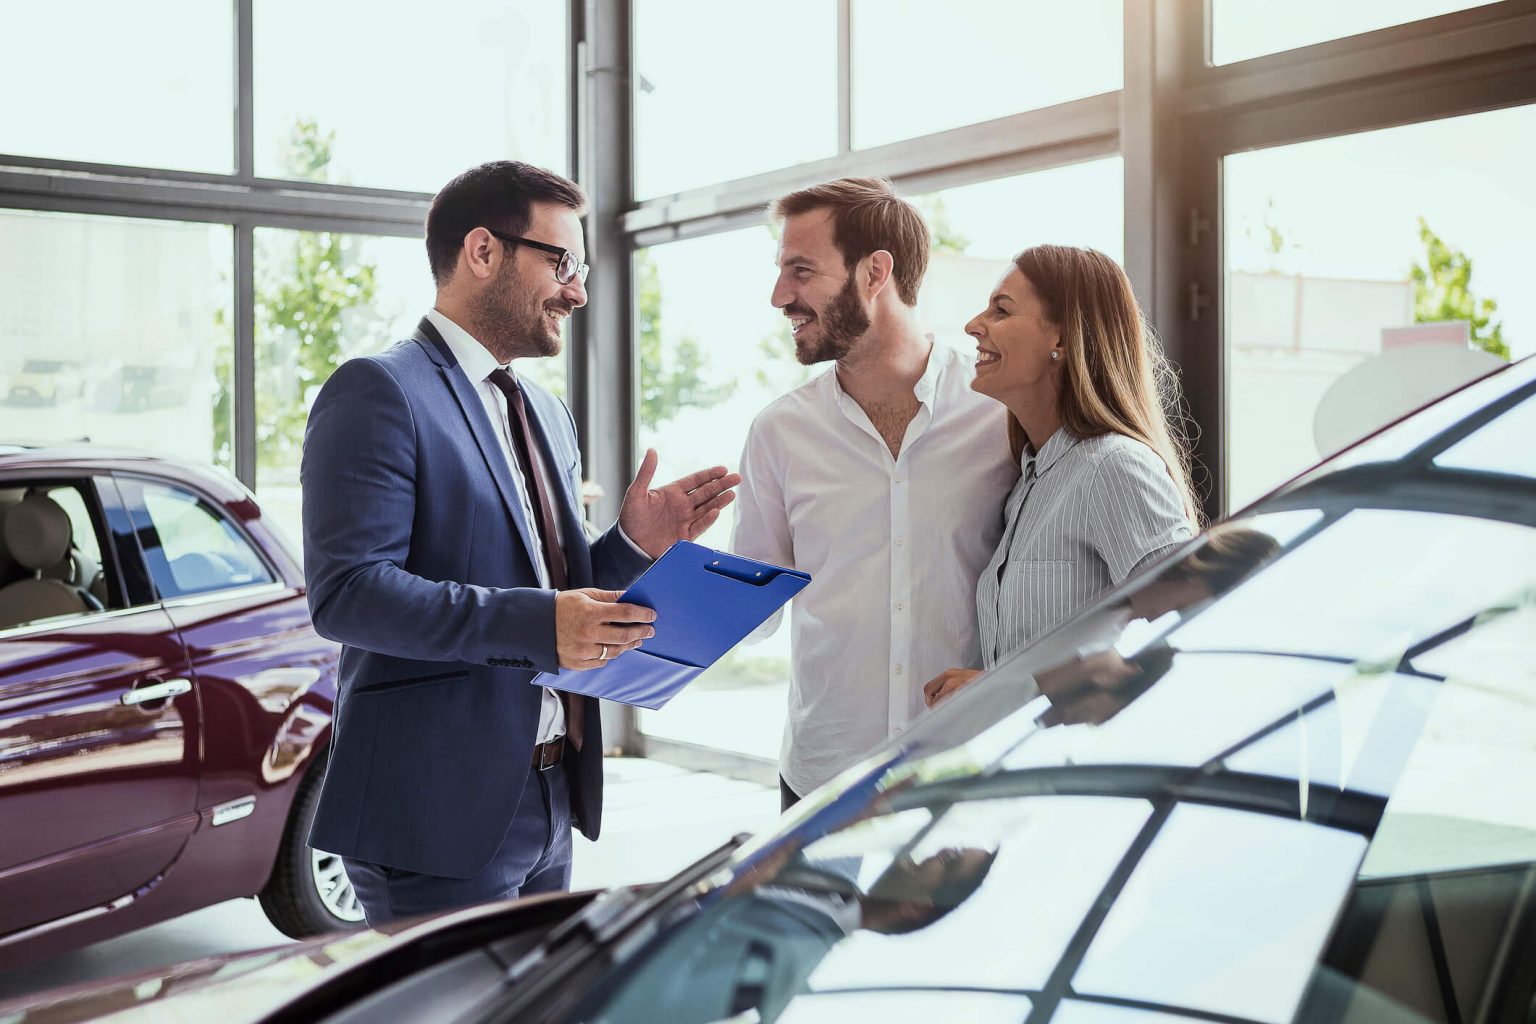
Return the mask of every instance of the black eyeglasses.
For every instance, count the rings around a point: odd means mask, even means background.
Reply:
[[[584,283],[590,271],[590,266],[580,262],[573,252],[558,246],[518,236],[513,236],[488,228],[487,229],[493,236],[508,243],[525,245],[545,252],[557,255],[559,259],[555,267],[555,279],[562,284],[567,284],[577,277]]]

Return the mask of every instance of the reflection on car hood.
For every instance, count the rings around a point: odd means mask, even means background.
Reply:
[[[382,930],[339,934],[270,949],[207,958],[96,983],[74,986],[0,1005],[0,1024],[71,1024],[78,1021],[167,1022],[238,1024],[257,1021],[325,978],[391,944],[395,938]]]

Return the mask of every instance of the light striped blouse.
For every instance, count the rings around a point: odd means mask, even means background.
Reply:
[[[1139,565],[1192,535],[1181,498],[1159,455],[1144,443],[1116,433],[1083,440],[1061,427],[1034,455],[1026,452],[1021,461],[1023,474],[1005,503],[1005,533],[977,585],[978,620],[983,668],[988,668],[1033,641],[1125,579]]]

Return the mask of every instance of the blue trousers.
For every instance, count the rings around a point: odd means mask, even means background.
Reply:
[[[567,767],[562,763],[546,771],[524,768],[531,773],[521,800],[498,851],[479,873],[464,879],[427,875],[343,857],[343,865],[371,928],[399,919],[435,913],[480,903],[569,889],[572,851],[572,831]]]

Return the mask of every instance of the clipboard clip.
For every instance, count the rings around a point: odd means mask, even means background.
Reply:
[[[707,571],[740,582],[756,586],[765,586],[778,576],[777,572],[766,571],[760,568],[757,563],[749,564],[731,564],[733,560],[724,558],[714,558],[702,567]]]

